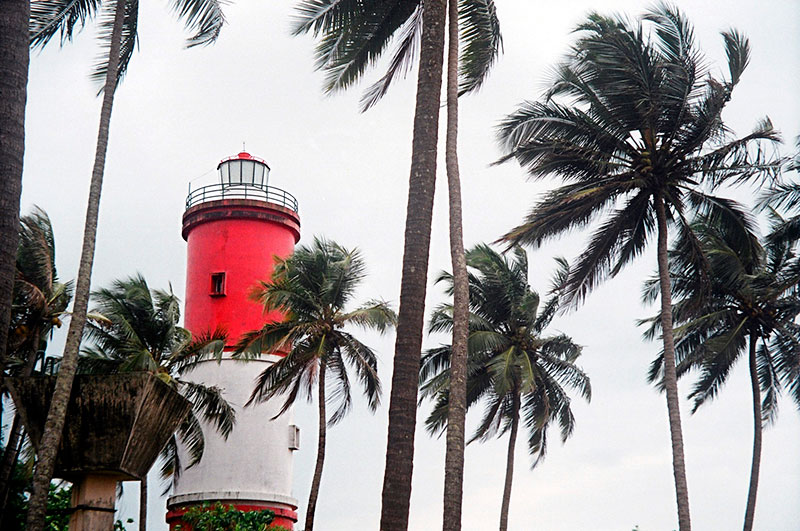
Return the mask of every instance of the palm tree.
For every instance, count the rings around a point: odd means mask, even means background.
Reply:
[[[782,381],[791,389],[800,365],[800,327],[795,321],[800,312],[800,263],[793,249],[795,242],[767,237],[762,247],[754,233],[745,238],[737,231],[727,231],[724,226],[704,220],[694,222],[694,228],[709,263],[710,286],[704,283],[692,260],[685,253],[687,242],[679,239],[670,255],[670,271],[676,298],[672,311],[675,318],[677,373],[680,378],[694,368],[700,371],[689,398],[694,400],[693,412],[715,397],[726,381],[733,366],[743,354],[747,353],[752,391],[754,438],[749,489],[743,529],[749,531],[753,528],[759,473],[763,424],[773,422],[777,414],[777,400],[781,393]],[[660,382],[663,375],[663,354],[653,362],[649,376],[651,382]],[[652,302],[657,296],[657,279],[651,279],[646,286],[645,300]],[[660,328],[658,317],[651,319],[647,337],[654,337]],[[800,404],[800,393],[795,393],[795,398]],[[784,221],[776,216],[774,222]]]
[[[7,355],[6,350],[7,336],[11,314],[19,225],[19,217],[25,133],[24,124],[27,88],[29,56],[27,27],[30,9],[30,0],[8,0],[0,11],[0,132],[0,219],[0,395],[4,386],[3,380],[6,368]],[[0,425],[2,425],[2,403],[0,399]]]
[[[533,207],[525,222],[502,237],[507,242],[537,246],[570,230],[603,219],[567,279],[566,300],[576,305],[601,281],[616,274],[643,251],[656,232],[665,364],[665,381],[680,531],[691,529],[675,365],[669,270],[667,260],[668,225],[685,234],[691,231],[686,211],[703,212],[733,227],[743,227],[741,206],[710,193],[720,186],[778,173],[782,164],[758,144],[777,142],[780,138],[768,120],[763,120],[750,135],[732,139],[720,116],[749,60],[749,41],[734,29],[723,33],[730,77],[718,81],[707,72],[702,54],[694,46],[691,25],[676,8],[660,4],[636,22],[593,14],[578,29],[581,34],[566,62],[558,67],[553,81],[542,102],[526,102],[500,124],[499,133],[505,154],[501,161],[515,158],[535,179],[554,174],[567,183],[549,193]],[[687,242],[693,242],[692,255],[703,260],[696,239],[687,234]]]
[[[445,0],[430,1],[423,6],[422,1],[376,0],[369,2],[348,2],[337,0],[302,0],[299,5],[295,34],[312,32],[321,39],[317,48],[317,67],[328,73],[326,91],[342,90],[355,83],[391,43],[395,44],[392,58],[386,73],[366,91],[362,100],[362,110],[366,110],[384,96],[394,79],[407,73],[419,49],[419,68],[401,286],[400,306],[389,414],[389,427],[380,529],[403,530],[407,528],[413,464],[417,372],[421,350],[438,136],[438,113],[441,90],[445,13]],[[479,87],[498,53],[500,40],[493,0],[463,0],[460,11],[463,15],[460,34],[462,45],[461,91],[466,93]],[[445,497],[445,526],[460,525],[460,509],[451,506],[451,500],[461,501],[459,496]],[[454,455],[447,468],[451,481],[446,483],[453,493],[461,491],[458,455]],[[459,240],[454,223],[460,224],[460,214],[451,216],[451,241],[457,254]],[[455,150],[455,122],[451,122],[447,133]],[[453,187],[453,163],[447,177]],[[457,436],[447,447],[459,446]],[[451,62],[449,68],[459,68]]]
[[[350,312],[345,309],[364,275],[365,265],[358,251],[346,249],[333,242],[315,237],[313,245],[297,247],[292,256],[277,263],[271,281],[261,283],[253,293],[253,299],[263,304],[266,311],[278,310],[286,315],[286,320],[266,324],[263,328],[246,333],[237,344],[235,355],[244,357],[266,353],[286,354],[282,359],[270,366],[260,374],[248,404],[266,401],[278,396],[286,396],[278,415],[285,413],[302,393],[311,401],[313,388],[316,382],[318,394],[319,422],[317,457],[305,520],[305,531],[312,531],[325,456],[326,426],[335,424],[343,418],[351,407],[350,379],[347,370],[348,366],[353,368],[363,388],[370,410],[374,412],[380,402],[381,386],[377,371],[377,358],[374,352],[344,328],[353,325],[384,332],[396,323],[396,315],[385,302],[372,301]],[[332,388],[331,398],[339,404],[329,419],[327,413],[328,397],[327,386]]]
[[[198,416],[213,425],[224,438],[233,430],[235,412],[222,395],[222,389],[185,380],[183,376],[210,356],[220,357],[224,346],[226,335],[218,331],[192,338],[190,331],[178,326],[180,315],[180,301],[171,291],[151,290],[141,274],[126,279],[114,281],[111,287],[98,290],[92,294],[95,305],[93,312],[99,318],[88,323],[85,334],[91,344],[83,348],[83,356],[79,359],[78,370],[83,373],[114,373],[134,371],[147,371],[153,373],[178,391],[193,404],[192,412],[181,424],[162,452],[162,478],[177,478],[180,474],[182,466],[178,458],[178,443],[186,449],[191,461],[185,466],[192,466],[201,459],[204,449],[204,439]],[[147,501],[147,477],[141,480],[140,511],[140,529],[145,529]]]
[[[527,254],[519,247],[514,247],[511,261],[485,245],[479,245],[467,252],[467,263],[476,272],[469,277],[470,326],[467,389],[467,403],[470,407],[482,401],[485,405],[483,418],[470,441],[485,440],[510,431],[505,482],[499,529],[507,530],[516,441],[520,420],[528,430],[528,448],[535,466],[546,454],[548,428],[554,420],[559,424],[563,442],[570,436],[574,428],[574,420],[565,386],[575,389],[588,401],[592,397],[589,379],[575,363],[583,350],[566,335],[542,336],[558,309],[561,286],[567,275],[566,263],[562,260],[551,291],[553,296],[540,307],[540,296],[529,287]],[[430,433],[438,433],[447,427],[450,396],[452,345],[444,345],[426,352],[422,360],[420,377],[422,397],[433,398],[436,404],[425,425]],[[433,314],[430,325],[430,332],[450,331],[453,326],[453,305],[441,305]],[[443,272],[437,280],[448,282],[448,293],[453,294],[453,276]]]
[[[463,90],[474,90],[483,82],[500,49],[501,41],[493,1],[465,2],[465,11],[459,12],[459,0],[448,0],[448,42],[446,95],[447,99],[447,120],[445,153],[449,203],[449,233],[451,261],[453,272],[453,309],[452,350],[450,362],[450,384],[446,447],[443,507],[443,531],[460,531],[461,526],[465,433],[467,370],[467,346],[469,331],[469,289],[467,268],[464,248],[460,175],[457,148],[459,79],[471,85]],[[462,41],[459,29],[461,15],[464,19],[465,73],[459,71],[459,45]]]
[[[105,4],[96,0],[35,0],[31,7],[31,43],[35,46],[44,46],[59,32],[62,43],[71,38],[74,31],[95,15],[101,6],[105,7],[100,23],[100,37],[108,51],[106,61],[98,64],[93,74],[96,79],[104,79],[103,94],[95,158],[91,180],[73,311],[50,409],[42,437],[29,508],[27,524],[30,531],[38,531],[43,528],[48,488],[53,471],[66,413],[66,407],[75,373],[82,332],[86,322],[97,228],[97,223],[114,94],[121,77],[125,74],[136,44],[139,0],[118,0]],[[215,41],[224,22],[220,0],[180,0],[174,3],[176,12],[188,28],[196,33],[188,40],[188,46],[207,45]]]
[[[55,244],[51,222],[46,213],[37,207],[33,212],[23,217],[20,222],[11,322],[8,335],[7,351],[9,357],[7,369],[13,374],[20,376],[31,376],[39,357],[39,353],[43,353],[54,328],[62,326],[61,320],[72,297],[72,282],[62,283],[58,280],[55,264]],[[19,415],[15,413],[0,467],[0,510],[5,508],[8,491],[8,484],[18,456],[24,430]]]

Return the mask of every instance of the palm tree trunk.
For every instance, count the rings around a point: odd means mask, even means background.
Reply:
[[[467,350],[469,307],[468,279],[463,239],[462,206],[457,147],[458,125],[458,89],[459,43],[458,0],[448,0],[449,33],[448,39],[447,82],[446,168],[448,183],[450,248],[454,282],[453,333],[451,358],[446,447],[443,510],[443,531],[460,531],[462,510],[465,432],[467,361]]]
[[[19,231],[19,215],[25,141],[24,125],[27,90],[29,55],[28,24],[30,9],[29,0],[3,0],[0,12],[0,392],[4,387],[3,379],[7,357],[7,337],[11,313],[13,286],[16,268],[16,259]],[[2,423],[2,400],[0,400],[0,426]]]
[[[658,239],[657,252],[661,301],[661,316],[662,334],[664,349],[664,385],[666,393],[673,460],[673,470],[677,500],[679,527],[680,531],[690,531],[691,527],[682,435],[674,345],[671,293],[671,282],[668,263],[668,236],[666,214],[663,197],[655,196],[655,201],[658,229]]]
[[[138,524],[139,531],[146,531],[147,525],[148,490],[148,479],[146,475],[140,480],[140,495],[139,518],[139,526]]]
[[[56,456],[61,438],[67,407],[76,370],[79,347],[87,312],[95,247],[100,200],[114,95],[117,83],[121,39],[125,12],[126,0],[116,0],[114,23],[109,51],[94,166],[91,180],[80,263],[77,280],[73,310],[63,355],[42,438],[38,450],[38,461],[34,475],[33,488],[27,519],[27,531],[43,531],[48,489],[53,475]]]
[[[749,368],[752,391],[753,409],[754,433],[753,449],[750,480],[747,504],[743,531],[751,531],[753,527],[758,485],[760,466],[762,439],[762,418],[760,386],[757,372],[756,351],[756,338],[754,333],[751,333],[749,340]]]
[[[403,531],[407,529],[413,467],[419,368],[420,363],[435,178],[444,40],[445,0],[426,0],[424,8],[413,137],[400,299],[389,412],[386,459],[382,496],[381,531]]]
[[[23,430],[21,419],[17,412],[14,416],[4,451],[2,461],[2,465],[0,465],[0,514],[4,514],[8,497],[10,480],[13,473],[14,467],[17,461]]]
[[[19,414],[15,413],[8,439],[3,456],[2,464],[0,466],[0,513],[4,512],[6,507],[9,485],[10,480],[16,463],[18,458],[20,445],[24,429]],[[36,346],[38,346],[41,331],[39,327],[35,327],[32,336],[37,339],[34,343],[34,346],[29,353],[28,358],[22,374],[26,377],[32,376],[37,358],[37,353]]]
[[[499,527],[499,531],[506,531],[508,527],[508,516],[512,486],[514,463],[514,455],[519,419],[519,403],[517,399],[515,402],[508,448],[506,472]]]
[[[306,514],[305,523],[305,531],[313,531],[314,518],[321,480],[325,455],[326,433],[327,424],[326,409],[325,384],[325,376],[326,366],[320,359],[318,390],[318,407],[319,411],[318,440],[318,445],[316,462]]]

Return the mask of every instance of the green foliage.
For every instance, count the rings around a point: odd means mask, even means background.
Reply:
[[[70,512],[70,503],[72,491],[72,486],[66,487],[61,486],[51,483],[48,496],[47,509],[47,514],[45,518],[45,531],[56,531],[67,530],[69,526]]]
[[[53,229],[49,218],[43,210],[35,207],[31,213],[20,218],[19,242],[16,259],[16,274],[14,283],[12,312],[9,328],[7,345],[9,361],[6,367],[10,374],[29,375],[33,369],[39,352],[45,350],[49,339],[54,329],[61,326],[72,296],[72,282],[63,283],[59,281],[55,263],[55,245]]]
[[[230,505],[224,505],[218,502],[211,506],[208,502],[199,507],[193,507],[183,515],[182,520],[191,526],[196,531],[277,531],[282,528],[267,526],[274,520],[274,512],[269,510],[249,511],[241,511]]]
[[[332,397],[339,403],[328,423],[333,424],[342,419],[351,407],[351,386],[348,368],[352,368],[363,387],[370,408],[373,412],[379,404],[381,387],[377,372],[377,357],[374,351],[345,329],[352,326],[384,332],[396,323],[396,315],[386,302],[373,300],[354,310],[345,310],[365,275],[365,265],[358,249],[346,249],[333,242],[316,237],[311,246],[299,246],[291,257],[276,264],[271,282],[263,282],[253,291],[252,298],[263,305],[266,311],[278,310],[288,316],[284,321],[269,323],[262,328],[244,334],[236,346],[236,356],[245,358],[263,353],[286,352],[284,357],[264,370],[258,378],[249,402],[262,402],[277,396],[285,401],[280,413],[285,413],[298,397],[304,395],[311,399],[311,390],[318,377],[319,367],[323,365],[337,385]]]
[[[499,161],[516,160],[533,179],[556,177],[564,184],[548,192],[532,207],[525,221],[502,237],[509,243],[536,247],[574,230],[593,225],[595,229],[584,252],[577,258],[566,284],[566,302],[576,305],[604,280],[614,276],[643,252],[656,232],[656,205],[663,203],[668,223],[692,243],[688,213],[706,214],[733,226],[741,225],[749,213],[743,206],[710,193],[722,187],[746,182],[754,178],[776,179],[785,160],[772,154],[781,137],[768,120],[760,121],[752,133],[735,139],[721,117],[749,58],[748,40],[735,31],[724,33],[730,76],[717,78],[694,42],[692,27],[680,11],[666,4],[659,4],[637,21],[593,14],[578,29],[578,39],[564,62],[556,67],[549,88],[541,101],[526,101],[500,124],[498,134],[505,154]],[[700,251],[695,244],[691,250],[699,257]]]
[[[28,507],[28,501],[30,497],[30,470],[22,464],[18,463],[11,480],[6,509],[0,520],[0,527],[5,531],[21,531],[25,529],[25,519]],[[51,483],[47,504],[47,515],[45,521],[45,531],[67,531],[70,514],[70,503],[72,487]]]
[[[469,409],[480,402],[485,405],[483,418],[470,441],[485,440],[504,433],[519,421],[528,431],[528,449],[537,464],[546,453],[548,428],[555,422],[560,427],[562,442],[571,435],[575,422],[565,388],[573,388],[588,401],[592,395],[589,378],[575,363],[583,350],[566,335],[545,336],[544,332],[557,312],[563,284],[569,273],[567,263],[561,259],[550,290],[551,297],[540,304],[540,296],[528,285],[528,261],[526,252],[518,246],[504,256],[483,243],[468,251],[466,257],[469,269],[470,314],[468,350],[467,405]],[[433,435],[446,429],[449,400],[451,344],[426,351],[422,358],[420,371],[421,395],[434,401],[434,407],[426,422],[426,427]],[[453,324],[452,304],[443,304],[434,311],[429,328],[431,332],[451,332]],[[453,294],[453,279],[451,274],[442,272],[436,282],[446,282],[448,295]]]
[[[800,371],[800,344],[796,339],[800,334],[800,327],[795,321],[800,312],[800,303],[797,296],[800,284],[800,264],[795,247],[797,242],[777,233],[783,229],[784,219],[772,212],[772,231],[760,242],[752,225],[743,237],[741,232],[704,218],[698,218],[692,226],[708,263],[708,282],[703,282],[703,276],[686,252],[687,244],[683,238],[677,239],[670,253],[670,269],[675,296],[672,310],[676,326],[675,346],[678,377],[696,369],[697,379],[688,398],[694,401],[692,412],[716,397],[740,357],[747,357],[747,347],[751,342],[758,346],[754,359],[763,396],[762,413],[765,424],[773,421],[777,414],[778,398],[785,388],[800,405],[800,385],[796,376]],[[652,364],[648,379],[661,385],[664,367],[663,352]],[[641,322],[650,325],[645,337],[653,340],[660,331],[660,315]],[[657,296],[657,278],[653,277],[645,285],[644,300],[651,303]]]
[[[180,473],[180,462],[177,457],[177,441],[181,440],[188,452],[189,460],[182,466],[191,466],[201,459],[204,448],[204,438],[200,428],[199,417],[214,426],[223,437],[227,437],[235,423],[235,412],[223,397],[221,388],[184,380],[182,376],[202,361],[213,357],[220,359],[226,337],[223,331],[217,330],[193,336],[189,331],[179,326],[180,314],[180,301],[171,291],[151,290],[146,281],[140,274],[129,278],[114,281],[110,287],[100,289],[92,293],[94,319],[88,323],[85,332],[88,342],[83,347],[78,370],[85,373],[116,373],[134,371],[150,371],[176,389],[194,405],[193,410],[167,444],[162,453],[162,477],[167,478]]]
[[[329,92],[346,89],[361,79],[380,57],[391,56],[386,72],[364,92],[361,102],[362,111],[369,109],[385,95],[393,82],[403,77],[410,71],[419,52],[422,29],[423,2],[419,0],[391,0],[379,2],[345,2],[325,0],[302,0],[297,6],[294,34],[311,33],[317,38],[316,57],[316,68],[326,73],[325,90]],[[468,93],[479,89],[502,50],[502,40],[494,0],[459,0],[460,49],[459,94]]]

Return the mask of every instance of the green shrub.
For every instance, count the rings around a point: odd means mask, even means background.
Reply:
[[[286,528],[268,526],[274,520],[274,512],[269,510],[247,511],[238,510],[231,505],[224,505],[218,502],[212,506],[208,503],[190,509],[180,518],[186,523],[192,526],[194,531],[282,531]],[[180,529],[179,525],[176,530]]]

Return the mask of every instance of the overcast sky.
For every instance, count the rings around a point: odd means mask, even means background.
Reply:
[[[141,271],[155,289],[169,286],[183,297],[186,247],[179,233],[188,182],[211,184],[218,161],[245,148],[271,163],[271,184],[289,190],[299,201],[304,244],[317,234],[363,250],[370,273],[356,300],[379,297],[398,302],[415,86],[413,73],[367,114],[357,112],[360,89],[326,98],[322,92],[322,74],[313,71],[313,40],[290,37],[291,2],[256,2],[249,0],[226,6],[227,23],[216,45],[203,49],[184,50],[184,32],[165,2],[141,2],[139,22],[139,46],[115,100],[99,225],[93,287]],[[655,269],[654,247],[641,260],[594,292],[579,312],[557,319],[552,328],[568,334],[585,347],[580,363],[592,379],[593,403],[573,402],[578,429],[563,447],[554,435],[546,460],[532,472],[523,440],[519,442],[510,513],[510,529],[625,531],[637,525],[644,531],[659,531],[677,528],[665,399],[644,382],[648,364],[658,352],[658,344],[643,342],[634,320],[654,313],[639,302],[641,280]],[[489,167],[499,155],[492,133],[496,123],[523,100],[538,98],[552,66],[568,51],[573,29],[591,9],[637,16],[650,2],[497,1],[506,50],[481,93],[461,99],[460,146],[466,246],[492,241],[520,221],[538,195],[556,182],[528,183],[517,164]],[[59,51],[57,43],[31,57],[22,212],[37,204],[51,215],[57,240],[57,262],[61,279],[75,278],[100,105],[88,76],[100,50],[91,27]],[[694,24],[698,44],[714,62],[713,72],[721,75],[725,60],[719,32],[734,26],[750,37],[753,58],[723,117],[736,134],[745,134],[767,114],[791,145],[799,133],[800,3],[780,0],[758,2],[709,0],[679,3]],[[685,400],[682,408],[690,502],[695,530],[723,530],[741,528],[749,475],[752,427],[747,369],[741,362],[716,401],[692,416]],[[316,519],[321,530],[370,529],[378,528],[394,336],[363,338],[381,354],[380,373],[386,388],[384,404],[373,417],[360,399],[348,419],[329,431],[328,454]],[[783,399],[777,423],[766,430],[755,528],[767,531],[800,530],[800,422],[795,404]],[[469,446],[466,455],[463,529],[470,531],[496,527],[502,493],[507,437],[498,440]],[[418,430],[409,528],[420,531],[440,527],[444,444]],[[304,404],[295,409],[295,419],[303,431],[303,446],[295,455],[295,496],[300,502],[301,523],[313,471],[317,410]],[[531,254],[531,284],[542,291],[547,287],[554,255],[576,256],[587,235],[578,233]],[[436,199],[430,266],[432,274],[449,266],[443,156]],[[151,487],[149,529],[164,529],[165,500]],[[121,507],[127,516],[136,514],[136,484],[130,483]],[[429,286],[428,308],[443,300],[441,287]],[[745,202],[756,194],[752,189],[733,192]],[[444,337],[426,337],[426,346],[436,346]],[[471,413],[468,428],[474,426],[478,412]],[[680,393],[686,396],[690,382],[684,381]]]

